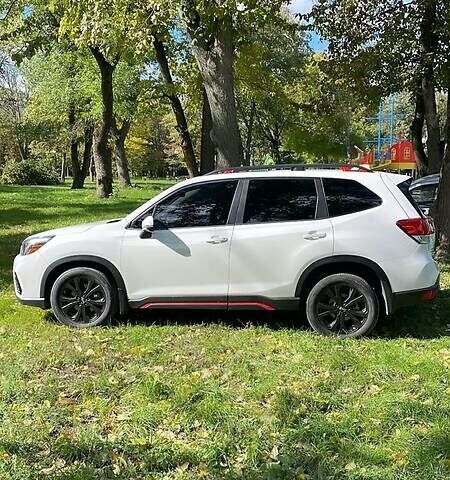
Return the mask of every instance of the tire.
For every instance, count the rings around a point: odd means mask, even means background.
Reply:
[[[58,277],[52,287],[50,295],[50,303],[54,314],[58,321],[67,326],[79,328],[84,328],[96,326],[103,324],[109,321],[114,311],[114,307],[116,303],[116,293],[106,276],[101,272],[92,268],[84,267],[77,267],[66,271]]]
[[[377,295],[366,280],[355,275],[343,273],[328,276],[320,280],[312,289],[307,297],[306,310],[308,322],[315,331],[323,335],[333,335],[343,337],[359,337],[369,334],[375,327],[379,317],[379,303]]]

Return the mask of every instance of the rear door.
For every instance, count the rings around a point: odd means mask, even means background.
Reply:
[[[319,195],[321,183],[313,178],[278,178],[247,179],[243,192],[231,246],[230,261],[229,307],[233,308],[234,302],[247,301],[257,301],[263,298],[276,299],[291,299],[295,297],[295,291],[300,274],[308,265],[321,258],[333,254],[333,235],[331,223],[326,217],[326,211]]]

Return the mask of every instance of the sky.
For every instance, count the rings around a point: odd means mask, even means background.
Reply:
[[[298,13],[309,13],[313,4],[313,0],[293,0],[290,5],[290,9],[293,14]],[[327,47],[327,43],[320,38],[314,31],[311,35],[310,45],[313,50],[319,52],[324,51]]]

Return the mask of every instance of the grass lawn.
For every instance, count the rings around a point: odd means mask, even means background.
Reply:
[[[442,291],[436,303],[407,309],[382,322],[373,338],[346,341],[319,337],[306,328],[304,320],[288,315],[261,313],[230,314],[195,312],[134,314],[114,327],[78,331],[56,324],[49,313],[17,304],[10,281],[12,260],[24,236],[53,227],[122,216],[164,188],[167,182],[153,181],[104,201],[96,200],[92,186],[84,191],[71,191],[66,187],[0,187],[0,479],[193,479],[377,479],[444,480],[450,477],[450,342],[448,336],[450,317],[450,267],[443,266]]]

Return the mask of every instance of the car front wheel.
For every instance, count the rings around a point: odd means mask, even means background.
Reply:
[[[313,287],[308,296],[306,304],[306,311],[308,320],[311,326],[315,331],[324,335],[334,335],[344,337],[358,337],[369,334],[374,328],[378,320],[379,312],[378,297],[366,280],[355,275],[343,273],[330,275],[322,279]]]
[[[50,301],[55,317],[62,323],[72,327],[83,328],[95,326],[102,324],[109,320],[113,312],[114,302],[114,291],[107,277],[101,272],[92,268],[84,267],[77,267],[66,271],[57,278],[51,290]]]

